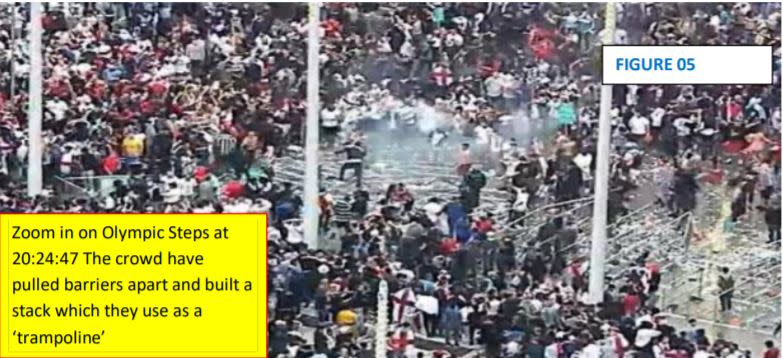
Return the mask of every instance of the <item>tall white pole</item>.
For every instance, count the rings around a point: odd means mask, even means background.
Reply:
[[[30,6],[30,23],[31,29],[29,39],[30,43],[29,48],[30,63],[29,84],[28,119],[28,136],[29,140],[27,181],[28,195],[33,196],[40,194],[42,190],[42,108],[43,104],[42,91],[42,31],[41,2],[32,2]]]
[[[15,96],[15,81],[16,43],[16,7],[15,3],[11,3],[9,7],[10,9],[10,24],[11,22],[10,31],[11,42],[10,54],[11,58],[10,69],[10,97],[12,101]]]
[[[309,3],[309,10],[307,76],[307,102],[305,144],[304,211],[304,239],[309,248],[316,249],[318,245],[319,223],[319,193],[318,172],[319,128],[319,109],[320,105],[319,94],[319,41],[320,3]]]
[[[382,279],[379,284],[378,294],[376,323],[375,332],[375,346],[374,348],[375,358],[386,358],[387,354],[388,317],[388,298],[389,294],[387,281]]]
[[[609,165],[611,133],[611,118],[610,114],[612,102],[612,85],[602,85],[600,96],[600,109],[596,158],[595,189],[591,243],[589,282],[589,297],[590,303],[594,304],[603,302],[605,267],[607,240],[607,221],[609,174]],[[614,39],[616,16],[615,3],[607,3],[605,14],[605,29],[602,44],[611,44]]]

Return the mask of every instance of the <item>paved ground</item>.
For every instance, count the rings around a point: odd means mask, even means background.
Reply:
[[[763,214],[754,210],[741,220],[732,232],[724,232],[723,223],[730,212],[726,206],[729,200],[722,187],[712,186],[704,186],[700,198],[700,205],[696,214],[698,235],[692,240],[690,262],[679,269],[677,276],[688,278],[683,286],[679,288],[680,298],[676,303],[680,306],[676,313],[756,330],[771,331],[780,320],[780,246],[766,244],[766,230],[763,223]],[[735,294],[735,308],[732,312],[720,313],[716,295],[719,267],[729,267],[733,273],[737,288]],[[694,296],[701,297],[702,301],[687,299]]]

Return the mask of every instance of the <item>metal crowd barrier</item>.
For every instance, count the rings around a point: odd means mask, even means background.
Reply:
[[[118,180],[124,183],[128,182],[130,176],[124,175],[105,175],[101,176],[92,176],[64,177],[56,176],[55,181],[56,191],[61,198],[69,199],[82,198],[102,198],[111,193],[114,189],[114,182]]]

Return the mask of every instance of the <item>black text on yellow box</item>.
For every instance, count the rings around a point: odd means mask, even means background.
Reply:
[[[206,357],[223,358],[265,357],[267,350],[267,269],[266,214],[0,214],[0,358],[59,357]],[[12,317],[12,307],[21,305],[38,306],[45,304],[51,308],[95,304],[101,310],[100,317],[57,317],[52,309],[50,317]],[[99,285],[104,281],[155,281],[159,290],[164,279],[168,282],[199,281],[199,291],[129,291],[104,290]],[[14,332],[38,336],[44,341],[48,334],[100,334],[100,344],[60,344],[56,348],[51,344],[20,344]],[[41,282],[58,282],[58,290],[12,291],[12,281],[34,283],[36,277],[40,290]],[[105,317],[105,305],[119,307],[137,307],[136,319],[126,317]],[[140,228],[156,230],[156,239],[121,239],[121,232]],[[97,283],[92,291],[65,291],[65,280]],[[229,238],[195,238],[194,232],[205,228],[209,233],[225,228]],[[167,317],[142,317],[144,308],[155,308],[168,307]],[[127,264],[135,258],[161,256],[163,264]],[[107,256],[112,260],[107,264],[84,264],[88,254],[98,263]],[[216,291],[217,283],[226,284],[230,291]],[[194,265],[197,255],[203,255],[203,265]],[[201,317],[193,317],[194,307],[201,307]],[[182,307],[190,309],[187,317],[182,316]],[[213,290],[207,290],[206,280],[211,280]],[[180,309],[180,317],[173,317],[175,307]],[[28,239],[11,239],[14,235]],[[192,229],[188,233],[176,229]]]

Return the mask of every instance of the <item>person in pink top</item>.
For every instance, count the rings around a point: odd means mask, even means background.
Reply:
[[[457,174],[461,177],[467,174],[473,164],[470,151],[470,147],[468,143],[462,143],[460,151],[457,156],[457,166],[456,170]]]

